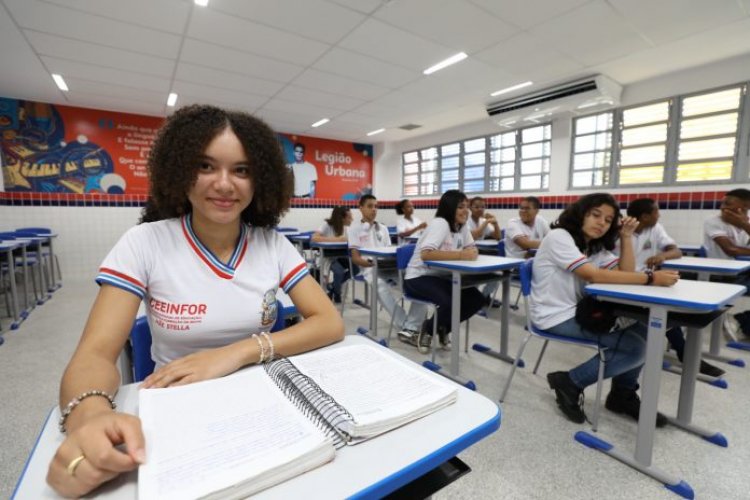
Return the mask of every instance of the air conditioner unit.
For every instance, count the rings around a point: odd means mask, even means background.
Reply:
[[[579,113],[596,111],[597,107],[603,109],[619,105],[622,87],[612,80],[602,75],[597,75],[585,78],[551,87],[535,92],[494,103],[487,105],[487,113],[501,125],[506,126],[516,126],[543,121],[566,112]]]

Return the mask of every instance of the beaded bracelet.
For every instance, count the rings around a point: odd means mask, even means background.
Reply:
[[[74,398],[67,404],[63,410],[58,423],[60,432],[65,433],[66,432],[65,423],[70,414],[83,400],[91,396],[100,396],[106,398],[109,402],[112,410],[115,410],[117,406],[112,395],[100,390],[91,390],[85,392]]]
[[[268,361],[272,361],[274,358],[274,345],[269,334],[266,332],[261,332],[261,334],[267,341],[269,345],[269,349],[270,353],[269,354]]]
[[[254,333],[251,337],[255,339],[258,343],[259,347],[259,360],[258,362],[259,364],[264,362],[266,353],[266,350],[263,344],[261,337]]]

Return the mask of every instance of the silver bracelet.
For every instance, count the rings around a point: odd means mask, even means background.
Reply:
[[[250,337],[253,338],[258,342],[259,348],[259,359],[258,364],[263,363],[265,359],[266,350],[263,344],[261,337],[256,334],[254,334]]]
[[[269,345],[269,349],[270,353],[269,354],[268,361],[273,361],[274,357],[274,345],[269,334],[266,332],[261,332],[261,335],[266,338],[267,341]]]
[[[84,392],[78,396],[73,398],[65,407],[62,412],[58,423],[60,432],[65,433],[66,432],[65,425],[67,419],[71,412],[85,399],[91,396],[100,396],[106,398],[109,402],[112,410],[115,410],[117,406],[112,395],[100,390],[93,390]]]

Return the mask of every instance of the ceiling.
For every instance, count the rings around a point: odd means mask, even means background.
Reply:
[[[0,96],[150,115],[168,115],[167,96],[172,91],[179,95],[177,106],[200,102],[247,110],[264,117],[277,131],[359,142],[397,141],[487,118],[484,106],[493,100],[489,93],[531,79],[535,84],[515,93],[522,94],[564,80],[601,73],[624,85],[666,73],[750,52],[750,0],[210,0],[208,7],[195,6],[192,0],[0,0]],[[430,76],[422,75],[424,69],[462,50],[470,57]],[[49,74],[61,73],[70,88],[69,93],[58,90]],[[316,129],[309,125],[325,117],[332,121]],[[422,125],[411,132],[397,128],[406,124]],[[367,132],[386,127],[384,132],[368,138]]]

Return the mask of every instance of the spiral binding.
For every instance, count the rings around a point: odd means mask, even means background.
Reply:
[[[353,416],[311,378],[304,374],[287,358],[280,358],[262,365],[269,376],[291,402],[327,436],[331,438],[336,449],[343,447],[352,440],[351,436],[340,428],[341,424],[345,422],[354,422]]]

